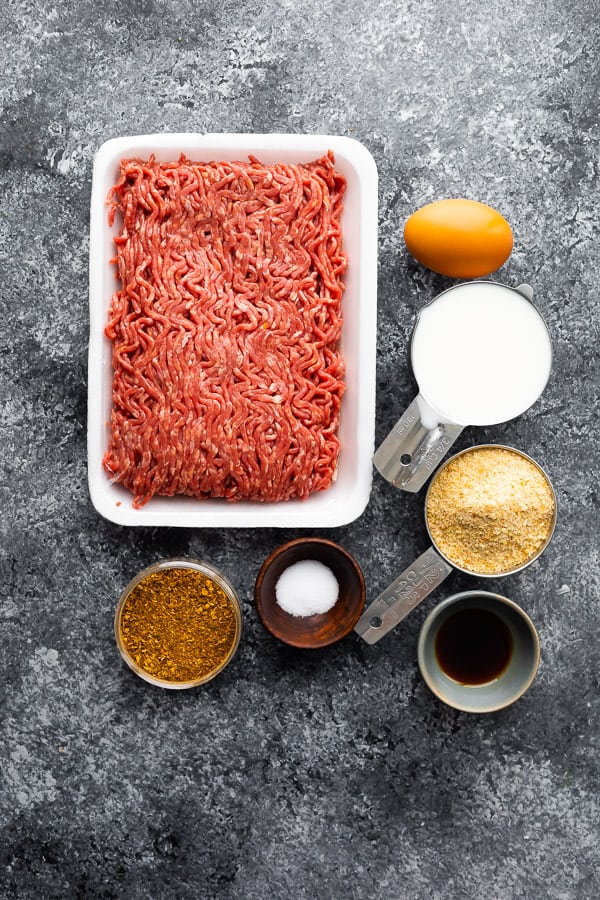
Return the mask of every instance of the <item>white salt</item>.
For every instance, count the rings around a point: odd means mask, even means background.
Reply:
[[[313,560],[302,560],[285,569],[276,583],[275,592],[277,604],[286,612],[291,615],[301,617],[324,613],[331,609],[335,604],[339,595],[339,585],[335,576],[331,570],[321,562]]]

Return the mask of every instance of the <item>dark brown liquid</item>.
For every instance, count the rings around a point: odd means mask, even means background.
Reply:
[[[435,653],[439,666],[446,675],[459,683],[467,685],[477,685],[487,683],[499,677],[509,664],[513,650],[513,642],[511,632],[503,620],[496,614],[486,610],[474,608],[466,608],[451,615],[442,623],[435,640]]]

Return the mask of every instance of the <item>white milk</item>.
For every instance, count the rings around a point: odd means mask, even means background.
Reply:
[[[472,282],[460,285],[441,295],[421,312],[413,337],[411,355],[413,370],[423,398],[444,420],[461,425],[490,425],[510,420],[523,412],[535,402],[544,389],[550,374],[552,353],[550,340],[544,321],[531,303],[515,290],[494,283]]]

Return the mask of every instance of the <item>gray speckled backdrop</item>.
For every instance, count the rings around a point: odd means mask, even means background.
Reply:
[[[506,1],[396,0],[296,2],[153,0],[11,1],[0,8],[2,46],[0,160],[2,535],[0,893],[6,898],[244,898],[435,900],[443,898],[597,898],[600,894],[598,573],[597,464],[598,176],[599,38],[595,0]],[[375,649],[352,637],[324,653],[305,654],[282,648],[263,631],[252,608],[252,586],[263,557],[294,531],[126,530],[102,520],[91,507],[86,486],[86,395],[88,211],[93,154],[105,139],[122,134],[172,130],[337,132],[360,139],[375,156],[380,175],[378,442],[413,395],[405,348],[415,312],[449,282],[422,269],[406,256],[401,231],[407,215],[425,202],[445,196],[468,195],[499,208],[515,228],[515,251],[497,277],[509,283],[530,282],[554,336],[556,356],[553,378],[541,401],[522,418],[505,426],[465,432],[458,447],[485,440],[509,442],[531,453],[550,471],[559,494],[560,522],[554,543],[535,567],[491,586],[521,602],[539,626],[543,660],[535,685],[515,707],[488,717],[467,716],[443,707],[423,686],[416,664],[417,630],[437,599],[476,583],[457,573]],[[211,558],[239,586],[246,620],[242,647],[233,665],[206,689],[175,695],[142,684],[119,661],[111,633],[115,601],[125,583],[144,565],[171,553]],[[398,494],[377,475],[366,514],[350,526],[325,532],[354,552],[364,568],[371,599],[425,546],[421,496]]]

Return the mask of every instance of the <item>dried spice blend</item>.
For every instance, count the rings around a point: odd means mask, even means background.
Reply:
[[[556,510],[553,490],[546,476],[534,462],[517,451],[501,447],[476,447],[451,459],[440,471],[432,483],[427,496],[426,515],[431,537],[442,554],[455,565],[474,574],[499,575],[519,568],[534,558],[548,542],[553,530]]]
[[[219,581],[219,576],[212,577],[194,566],[159,566],[152,568],[128,590],[117,613],[116,629],[118,642],[124,655],[152,679],[170,684],[200,683],[215,675],[231,657],[238,643],[241,624],[239,609]]]

